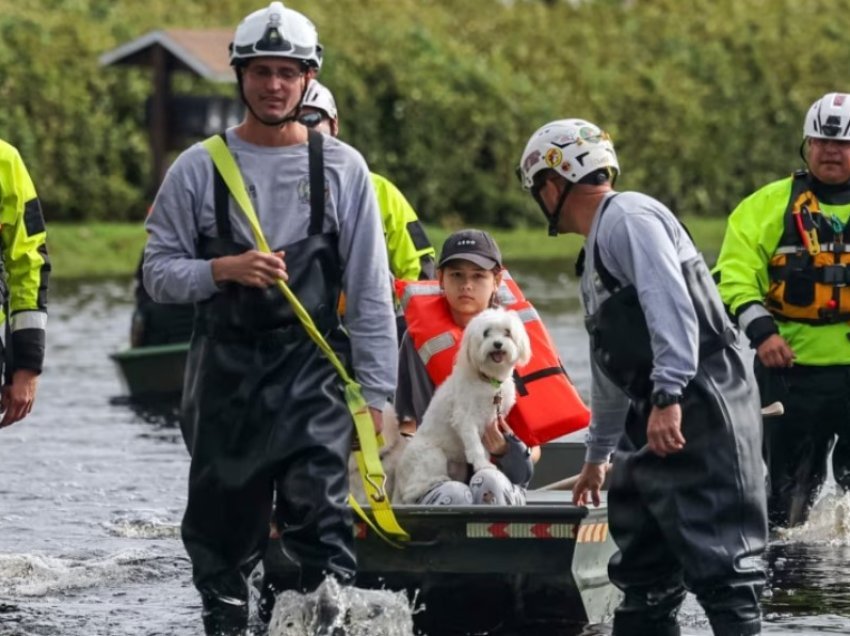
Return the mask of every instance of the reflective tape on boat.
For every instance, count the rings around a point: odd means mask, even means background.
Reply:
[[[577,538],[576,539],[578,543],[599,543],[603,542],[607,539],[608,531],[608,523],[591,523],[589,524],[581,525],[578,530]]]
[[[545,523],[507,523],[494,522],[490,523],[466,523],[466,538],[483,539],[571,539],[575,537],[575,524]]]

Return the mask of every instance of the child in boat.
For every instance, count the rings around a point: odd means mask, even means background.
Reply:
[[[539,446],[529,447],[513,434],[504,418],[500,417],[489,425],[481,439],[498,470],[481,470],[473,475],[466,464],[448,467],[453,480],[440,483],[423,495],[417,503],[424,505],[467,505],[471,504],[524,505],[526,500],[526,488],[533,474],[533,466],[541,454]],[[448,310],[445,314],[450,328],[457,326],[463,328],[478,314],[489,307],[498,306],[498,289],[501,281],[502,265],[501,253],[496,243],[488,233],[480,230],[467,229],[452,233],[443,244],[437,271],[439,284]],[[399,355],[399,370],[395,406],[403,435],[413,435],[437,387],[445,378],[435,377],[436,369],[427,367],[414,344],[411,328],[402,339]],[[439,332],[441,323],[437,315],[433,321],[412,321]]]

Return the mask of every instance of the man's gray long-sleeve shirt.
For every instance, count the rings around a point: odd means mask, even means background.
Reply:
[[[600,257],[605,267],[624,286],[634,284],[648,326],[653,354],[653,370],[651,376],[654,388],[679,395],[697,372],[699,344],[698,320],[681,269],[681,263],[697,256],[697,250],[682,226],[666,206],[651,197],[635,192],[625,192],[614,195],[600,221],[601,204],[592,224],[585,246],[586,266],[581,282],[582,300],[587,314],[593,314],[610,295],[601,282],[594,263],[594,245],[598,243]],[[607,378],[591,358],[592,372],[591,406],[592,417],[586,440],[587,447],[586,460],[595,463],[603,462],[609,457],[622,434],[629,401],[625,394]]]
[[[351,339],[354,371],[368,404],[381,408],[394,391],[397,368],[397,339],[387,259],[379,210],[365,161],[357,151],[341,141],[324,136],[326,207],[324,232],[336,232],[343,271],[342,283],[346,298],[345,324]],[[167,173],[146,224],[149,235],[144,257],[144,284],[156,302],[184,303],[204,301],[219,291],[212,277],[211,261],[199,258],[196,249],[199,235],[217,236],[215,215],[212,160],[202,145],[196,143],[179,156]],[[237,162],[266,239],[273,249],[302,240],[308,236],[310,213],[309,165],[307,144],[278,147],[255,146],[244,141],[231,129],[226,132],[228,146]],[[247,221],[231,198],[230,217],[235,241],[252,245],[256,244]]]

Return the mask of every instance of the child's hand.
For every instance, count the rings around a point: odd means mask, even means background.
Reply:
[[[494,457],[502,457],[507,451],[507,442],[503,433],[507,426],[503,418],[499,417],[498,419],[494,420],[486,427],[482,438],[482,442],[486,450]]]

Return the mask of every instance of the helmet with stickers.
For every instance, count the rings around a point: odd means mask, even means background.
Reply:
[[[318,41],[317,31],[313,23],[304,15],[296,11],[285,8],[282,2],[274,1],[267,8],[256,11],[245,17],[236,29],[233,41],[230,46],[230,65],[237,66],[244,64],[248,59],[258,57],[280,57],[299,60],[305,65],[317,69],[321,68],[322,60],[322,48]]]
[[[607,169],[613,171],[612,180],[619,172],[619,166],[614,148],[609,135],[594,124],[582,119],[573,118],[553,121],[541,127],[531,136],[522,154],[517,173],[524,188],[531,191],[534,186],[535,176],[545,170],[553,170],[572,183],[578,183],[586,176],[600,169]]]

